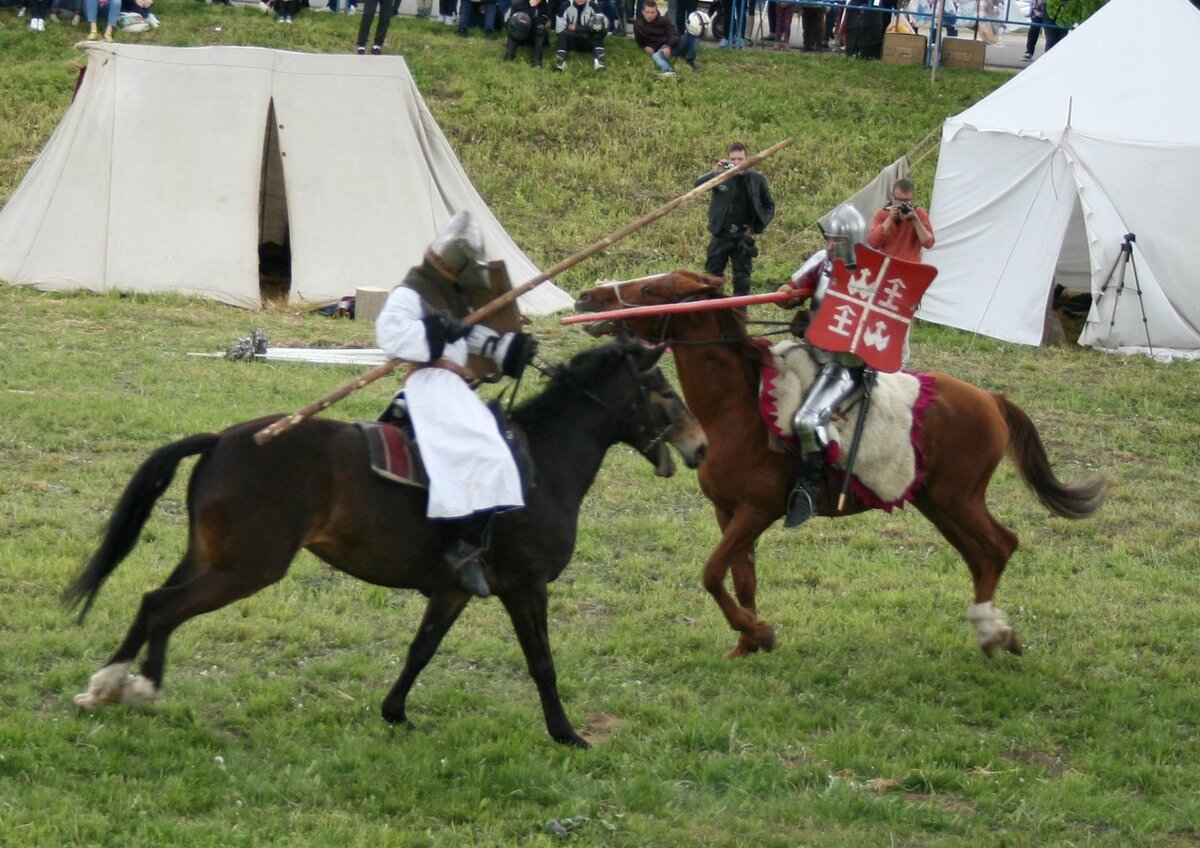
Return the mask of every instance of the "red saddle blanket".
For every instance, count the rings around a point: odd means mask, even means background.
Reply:
[[[422,488],[428,488],[428,477],[412,434],[404,428],[374,421],[361,421],[355,423],[366,439],[372,470],[377,474],[393,481]]]

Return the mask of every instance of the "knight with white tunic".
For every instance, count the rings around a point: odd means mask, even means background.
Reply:
[[[824,468],[824,450],[830,441],[828,423],[834,411],[861,386],[864,369],[864,360],[853,354],[828,351],[809,345],[810,356],[822,367],[793,418],[793,427],[800,443],[801,463],[787,506],[784,527],[797,527],[816,514]],[[782,308],[795,308],[800,300],[811,299],[811,310],[815,314],[829,285],[834,260],[841,259],[850,269],[856,266],[854,244],[866,244],[867,224],[863,217],[853,205],[847,203],[838,207],[831,215],[824,231],[826,248],[813,254],[777,291],[794,293],[796,298],[780,303]]]
[[[481,263],[484,253],[481,229],[467,211],[455,214],[435,237],[419,265],[411,269],[401,284],[393,288],[376,322],[377,343],[387,355],[417,364],[407,378],[403,392],[429,480],[427,517],[454,522],[458,537],[445,556],[463,588],[483,598],[490,594],[481,561],[492,516],[499,510],[523,506],[522,484],[516,462],[498,427],[497,420],[467,382],[467,354],[483,355],[495,361],[504,375],[518,377],[537,350],[536,340],[524,333],[501,333],[464,320],[470,312],[469,295],[475,289],[489,290]]]

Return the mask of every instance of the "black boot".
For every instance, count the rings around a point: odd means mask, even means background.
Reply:
[[[457,539],[443,557],[453,571],[460,586],[465,590],[478,597],[490,597],[491,591],[483,572],[483,550],[486,546],[492,516],[490,512],[476,514],[456,522]]]
[[[793,486],[788,498],[784,523],[784,528],[793,528],[799,526],[812,517],[817,514],[824,474],[824,463],[821,451],[814,451],[804,455]]]
[[[507,62],[513,61],[516,55],[517,45],[516,41],[510,36],[507,41],[506,49],[503,60]]]

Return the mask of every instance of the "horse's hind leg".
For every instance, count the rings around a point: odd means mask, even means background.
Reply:
[[[1004,611],[994,605],[994,594],[1003,572],[1019,541],[1016,535],[993,518],[981,495],[963,500],[948,510],[927,497],[918,497],[915,502],[918,507],[965,559],[974,581],[974,601],[968,608],[967,617],[975,630],[981,648],[989,658],[1001,649],[1021,655],[1022,647],[1018,634],[1011,626]]]
[[[538,689],[545,722],[549,734],[556,742],[587,749],[589,745],[572,727],[563,708],[557,688],[557,679],[549,642],[547,619],[548,604],[545,585],[539,585],[524,591],[506,594],[500,597],[508,612],[526,659],[528,670]]]
[[[208,569],[194,575],[188,555],[163,586],[144,595],[136,618],[122,643],[107,665],[91,678],[88,691],[75,696],[75,704],[83,708],[93,708],[107,702],[130,704],[155,698],[161,689],[168,639],[175,629],[190,618],[218,609],[236,600],[246,597],[279,580],[286,571],[290,556],[274,567],[252,568],[227,567],[219,571]],[[137,676],[127,672],[143,644],[147,645],[146,657]]]
[[[469,602],[470,596],[463,592],[436,592],[429,597],[424,615],[416,635],[408,650],[405,663],[400,675],[383,702],[381,711],[384,719],[392,723],[407,724],[406,711],[406,699],[416,679],[436,652],[443,638]]]

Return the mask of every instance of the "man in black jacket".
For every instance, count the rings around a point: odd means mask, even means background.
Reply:
[[[722,277],[728,263],[732,262],[733,295],[749,295],[753,258],[758,253],[754,238],[763,232],[774,216],[775,206],[766,178],[756,171],[746,170],[712,190],[708,220],[708,229],[711,235],[704,271]],[[696,187],[748,159],[747,147],[739,142],[729,145],[726,157],[718,161],[712,170],[696,179]]]
[[[669,17],[662,16],[655,0],[645,0],[641,14],[634,22],[634,35],[637,46],[649,56],[664,76],[674,76],[674,70],[670,60],[676,56],[682,56],[693,71],[697,70],[696,59],[699,43],[698,39],[685,32],[679,33]]]

